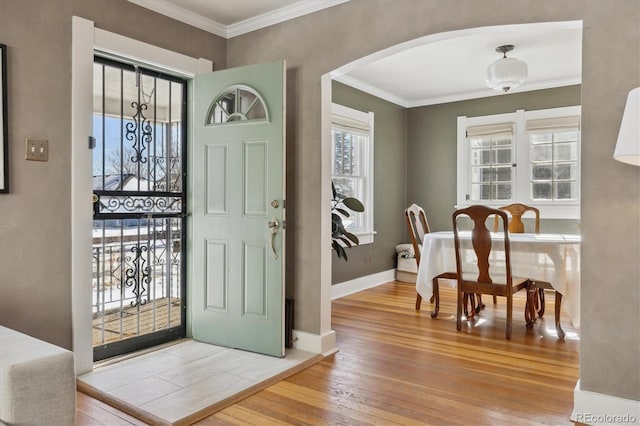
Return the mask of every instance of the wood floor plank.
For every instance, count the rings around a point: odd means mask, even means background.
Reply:
[[[464,321],[462,332],[455,328],[456,294],[451,288],[441,286],[441,309],[437,319],[430,319],[432,305],[425,299],[420,312],[415,310],[415,286],[406,283],[392,282],[332,301],[332,327],[336,332],[339,352],[312,366],[199,421],[197,425],[395,425],[573,425],[569,418],[573,403],[573,392],[578,376],[579,341],[577,332],[564,314],[561,321],[568,337],[563,341],[556,338],[553,317],[553,293],[547,295],[547,314],[530,329],[524,327],[524,297],[514,297],[513,340],[505,340],[505,302],[501,300],[495,305],[491,302],[474,320]],[[104,415],[119,415],[101,412],[96,419],[79,405],[78,425],[107,424]]]

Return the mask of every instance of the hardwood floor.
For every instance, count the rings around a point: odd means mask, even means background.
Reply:
[[[571,425],[569,418],[573,403],[573,390],[578,378],[578,341],[576,331],[564,315],[562,320],[567,336],[564,341],[557,340],[553,321],[553,294],[547,296],[547,314],[529,330],[524,327],[524,295],[515,296],[512,341],[504,339],[505,302],[500,297],[496,306],[491,303],[475,320],[463,323],[463,331],[455,330],[455,292],[447,288],[441,288],[441,308],[439,318],[433,321],[429,316],[431,305],[425,300],[419,313],[414,310],[415,287],[409,284],[393,282],[336,300],[332,304],[332,326],[337,334],[339,352],[315,365],[257,393],[200,421],[197,425],[244,424],[265,425],[278,424],[348,425],[361,424],[388,425],[392,424],[493,425]],[[145,424],[79,392],[78,397],[78,425],[138,425]]]

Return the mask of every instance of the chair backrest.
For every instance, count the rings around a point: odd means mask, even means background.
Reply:
[[[419,266],[420,262],[421,252],[421,246],[425,234],[430,232],[428,224],[424,210],[421,207],[414,203],[405,210],[406,221],[414,250],[416,261]]]
[[[452,215],[456,261],[456,265],[459,279],[462,279],[463,272],[458,221],[459,216],[467,216],[473,223],[473,228],[471,232],[471,244],[476,255],[478,272],[477,282],[492,283],[493,281],[490,274],[490,264],[489,259],[492,248],[492,237],[486,223],[490,216],[495,215],[498,224],[502,221],[501,239],[504,243],[505,264],[506,276],[506,283],[510,286],[512,282],[510,260],[510,246],[508,234],[508,216],[503,210],[495,209],[482,205],[474,205],[467,208],[456,210]]]
[[[540,233],[540,212],[537,208],[520,203],[514,203],[506,206],[499,207],[499,209],[509,212],[511,215],[511,220],[508,227],[509,232],[514,233],[524,233],[525,231],[524,223],[522,221],[522,216],[529,211],[534,213],[535,217],[534,233]],[[494,223],[494,232],[498,232],[498,217],[496,216]]]

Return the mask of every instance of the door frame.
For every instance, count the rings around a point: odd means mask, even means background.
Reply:
[[[71,162],[71,271],[72,336],[76,375],[79,375],[93,370],[93,357],[91,319],[91,288],[86,284],[92,280],[91,233],[93,212],[91,204],[92,184],[92,152],[88,147],[88,137],[92,134],[93,86],[93,62],[95,50],[115,57],[144,64],[148,67],[160,69],[167,73],[189,78],[213,70],[213,61],[202,58],[193,58],[94,27],[94,22],[73,15],[72,26],[71,133],[72,137]],[[190,334],[190,322],[187,317],[187,334]]]

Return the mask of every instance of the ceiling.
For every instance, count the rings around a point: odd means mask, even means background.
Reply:
[[[485,78],[487,66],[502,56],[494,50],[499,45],[513,44],[516,48],[506,55],[525,61],[528,65],[529,75],[525,83],[509,92],[514,93],[577,84],[581,84],[582,21],[566,21],[476,28],[432,35],[397,45],[346,65],[331,73],[334,79],[402,106],[414,107],[503,94],[486,87]],[[230,38],[343,3],[348,0],[130,0],[131,2],[223,37]]]

